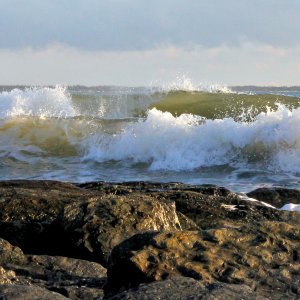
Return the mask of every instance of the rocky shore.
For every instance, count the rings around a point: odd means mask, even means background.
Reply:
[[[279,210],[287,203],[300,204],[300,191],[287,189],[259,189],[243,197],[224,188],[210,185],[195,186],[176,183],[148,183],[144,182],[110,183],[98,182],[82,184],[73,184],[51,181],[0,181],[0,300],[23,299],[176,299],[300,299],[300,212]]]

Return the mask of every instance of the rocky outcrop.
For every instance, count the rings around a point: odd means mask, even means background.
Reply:
[[[300,298],[300,212],[283,211],[267,206],[264,202],[280,208],[282,203],[296,203],[291,200],[298,198],[299,190],[282,191],[270,189],[269,193],[275,200],[267,200],[268,191],[248,195],[258,200],[247,198],[220,187],[209,185],[194,186],[177,183],[151,183],[143,182],[109,183],[101,182],[74,184],[46,181],[0,181],[0,295],[6,299],[99,299],[103,298],[122,299],[294,299]]]

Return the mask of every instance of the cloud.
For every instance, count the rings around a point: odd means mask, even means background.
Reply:
[[[191,78],[195,84],[206,83],[222,83],[230,85],[247,84],[266,85],[270,83],[280,85],[299,85],[299,66],[294,62],[299,62],[300,52],[300,44],[291,48],[276,47],[261,43],[246,42],[236,46],[224,44],[216,48],[210,48],[199,46],[187,49],[183,47],[163,46],[147,50],[123,51],[88,51],[56,43],[50,46],[38,49],[28,47],[17,50],[10,50],[4,49],[0,50],[0,62],[1,68],[6,71],[0,73],[0,84],[29,84],[33,85],[60,84],[72,85],[76,84],[93,85],[118,85],[133,86],[155,84],[162,85],[173,81],[179,75],[185,74]],[[278,55],[282,53],[286,55]]]
[[[108,1],[88,0],[25,0],[0,0],[0,48],[17,48],[30,47],[37,48],[46,47],[56,42],[84,50],[99,51],[138,51],[156,48],[162,45],[171,45],[177,47],[188,47],[202,46],[208,48],[218,47],[223,44],[227,44],[231,46],[238,45],[248,41],[267,44],[273,47],[288,47],[299,44],[300,28],[300,20],[298,16],[300,9],[300,2],[296,0],[285,1],[281,0],[229,0],[225,1],[217,0],[165,0],[161,1],[157,0],[148,1],[144,0],[112,0]]]

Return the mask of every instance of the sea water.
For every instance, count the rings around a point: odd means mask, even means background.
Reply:
[[[0,87],[0,179],[47,179],[74,182],[82,182],[103,180],[112,182],[131,181],[181,182],[195,184],[209,183],[227,187],[235,191],[248,191],[258,187],[269,186],[300,187],[300,93],[298,89],[270,88],[264,90],[253,87],[231,89],[219,86],[195,87],[188,82],[184,82],[180,85],[133,88],[109,86],[87,87],[82,86],[64,87]]]

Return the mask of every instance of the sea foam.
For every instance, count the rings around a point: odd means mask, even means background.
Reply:
[[[249,166],[269,169],[275,171],[300,172],[300,109],[289,110],[285,106],[279,105],[277,110],[259,114],[254,122],[237,122],[230,118],[211,120],[206,120],[198,116],[186,114],[176,117],[167,112],[162,112],[154,108],[148,111],[147,119],[141,119],[135,123],[131,123],[124,128],[121,133],[111,135],[100,132],[89,137],[85,144],[86,149],[84,159],[95,160],[101,162],[110,160],[123,161],[130,161],[134,163],[148,163],[151,170],[190,170],[203,167],[226,165],[237,167]]]
[[[72,104],[71,97],[66,88],[61,86],[54,87],[29,87],[22,90],[17,88],[10,91],[7,91],[0,93],[0,118],[2,119],[7,117],[26,116],[43,118],[44,117],[72,117],[76,115],[76,112]]]

